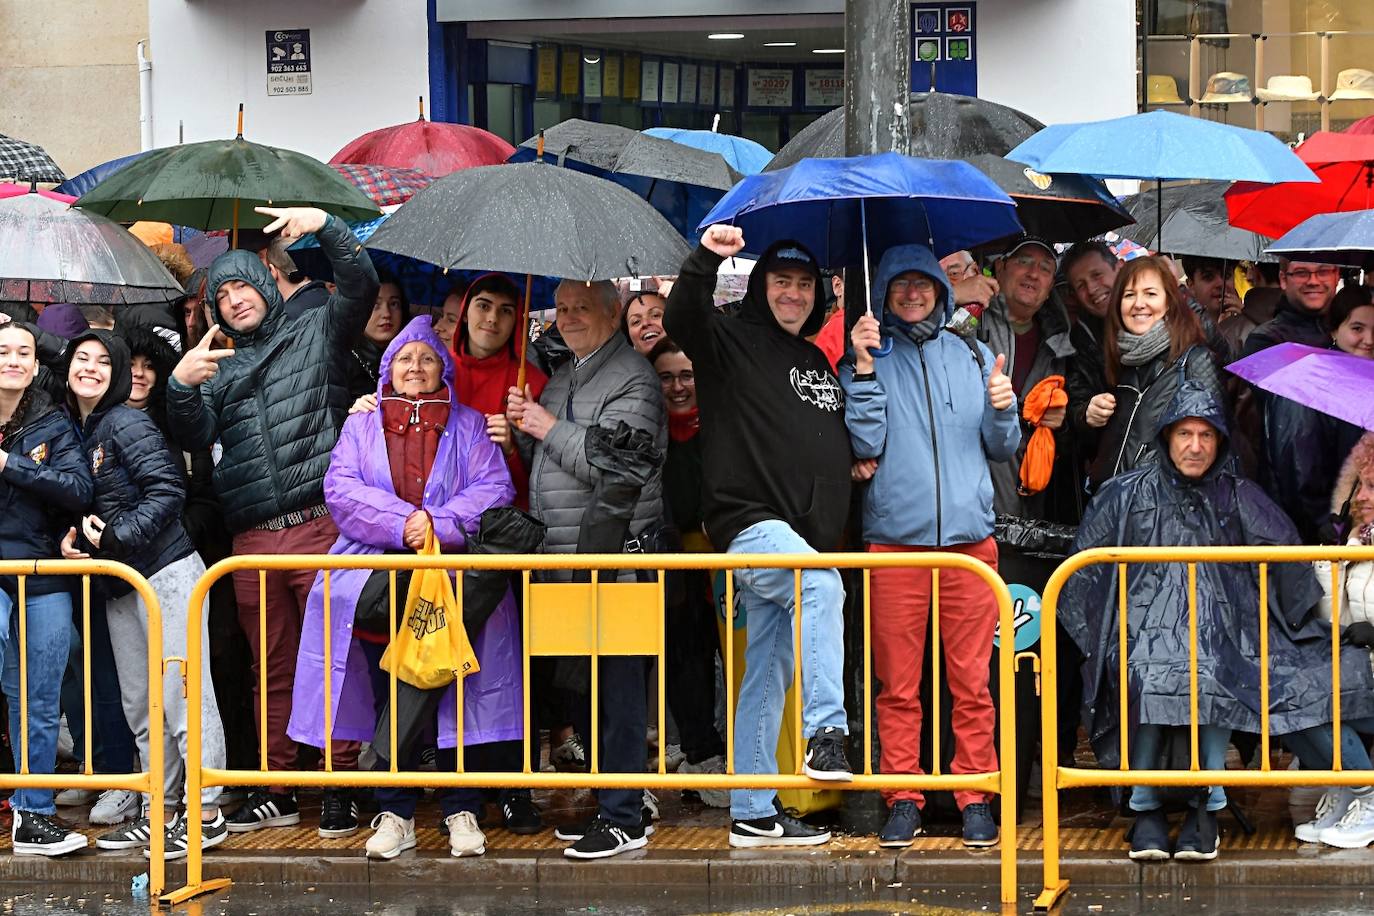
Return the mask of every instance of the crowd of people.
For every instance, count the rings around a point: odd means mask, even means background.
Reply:
[[[558,285],[553,326],[527,348],[520,279],[492,272],[456,288],[434,310],[412,308],[399,281],[379,273],[342,221],[312,208],[262,209],[272,221],[262,251],[231,250],[198,272],[175,249],[160,252],[187,292],[177,308],[0,305],[0,541],[7,559],[96,557],[124,561],[149,580],[161,604],[165,655],[184,656],[191,592],[208,565],[228,555],[413,553],[433,541],[445,552],[471,550],[496,512],[522,510],[550,553],[703,552],[798,555],[836,550],[960,552],[1037,591],[1069,552],[1105,545],[1370,544],[1374,536],[1374,434],[1238,382],[1222,366],[1287,340],[1374,358],[1371,289],[1329,264],[1252,264],[1242,301],[1233,263],[1151,255],[1124,262],[1101,240],[1067,248],[1025,235],[984,260],[902,244],[883,253],[874,272],[826,272],[802,243],[770,239],[739,302],[716,307],[717,269],[746,248],[739,228],[711,226],[675,277]],[[314,766],[326,746],[335,769],[457,768],[457,692],[388,684],[388,574],[365,569],[333,572],[327,616],[324,577],[313,571],[240,571],[211,591],[201,612],[203,764],[256,769],[260,747],[272,772]],[[167,835],[151,837],[146,799],[133,792],[19,789],[9,798],[15,854],[61,855],[88,842],[55,816],[58,804],[91,804],[99,848],[188,850],[183,791],[188,712],[175,666],[160,685],[147,684],[147,610],[129,586],[102,577],[93,592],[90,632],[79,633],[81,594],[61,577],[0,582],[9,742],[16,769],[53,773],[61,721],[93,732],[94,772],[130,772],[149,755],[148,691],[161,690],[165,720]],[[858,583],[830,570],[746,568],[735,573],[737,607],[720,611],[705,573],[671,573],[666,583],[667,701],[681,746],[657,738],[679,773],[724,774],[727,749],[717,719],[718,621],[742,618],[746,660],[733,720],[736,773],[776,773],[785,697],[799,660],[804,773],[821,782],[852,780],[845,670]],[[1114,766],[1125,727],[1134,768],[1166,767],[1190,725],[1188,579],[1179,565],[1132,570],[1128,583],[1128,684],[1118,684],[1117,567],[1094,567],[1073,577],[1060,604],[1062,726],[1071,752],[1082,724],[1102,766]],[[1372,569],[1367,562],[1346,568],[1334,595],[1329,570],[1274,565],[1269,576],[1270,731],[1310,769],[1328,769],[1333,755],[1330,617],[1338,606],[1342,629],[1342,765],[1367,770],[1374,715]],[[524,693],[534,709],[530,766],[585,767],[592,720],[586,659],[536,659],[524,684],[518,593],[507,585],[461,616],[481,670],[464,680],[461,738],[466,770],[499,773],[524,769]],[[1257,569],[1237,564],[1198,569],[1199,760],[1223,769],[1232,744],[1248,759],[1261,726]],[[923,773],[923,680],[933,587],[930,570],[885,567],[870,574],[880,771]],[[953,774],[998,769],[991,673],[998,600],[982,578],[951,569],[939,576],[940,650],[953,707]],[[610,655],[599,660],[598,758],[602,772],[646,771],[650,658]],[[1131,858],[1214,859],[1223,789],[1196,792],[1172,841],[1162,792],[1134,788]],[[590,821],[555,828],[571,859],[606,858],[648,844],[656,808],[643,790],[606,789]],[[438,800],[453,856],[482,855],[487,802],[504,828],[529,835],[547,829],[529,790],[443,789]],[[730,809],[729,844],[744,847],[823,845],[831,833],[789,814],[772,790],[696,792],[699,802]],[[296,792],[269,785],[234,798],[216,786],[201,790],[202,842],[301,823]],[[1328,790],[1297,838],[1352,848],[1374,842],[1374,788]],[[415,846],[418,789],[378,788],[366,855],[388,860]],[[923,830],[921,791],[886,792],[882,846],[908,846]],[[320,836],[345,837],[361,830],[361,793],[330,788],[321,799]],[[995,846],[1000,832],[987,794],[956,792],[966,846]],[[290,239],[313,232],[333,271],[329,285],[306,277],[287,250]],[[27,733],[21,735],[18,624],[25,609]],[[90,657],[92,717],[81,720],[81,654]]]

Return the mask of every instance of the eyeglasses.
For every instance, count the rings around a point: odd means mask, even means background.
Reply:
[[[1339,273],[1339,269],[1334,266],[1324,266],[1314,270],[1305,268],[1290,269],[1286,273],[1287,277],[1300,283],[1305,283],[1315,277],[1326,280],[1336,277]]]
[[[1020,254],[1009,258],[1012,263],[1023,269],[1028,269],[1035,268],[1048,275],[1053,275],[1055,271],[1055,267],[1054,262],[1039,258],[1026,254]]]
[[[678,373],[663,372],[659,374],[660,381],[663,387],[667,388],[672,386],[676,383],[686,387],[693,386],[695,382],[694,371],[688,370]]]
[[[891,281],[889,285],[890,293],[904,294],[910,289],[914,289],[919,293],[925,294],[931,292],[934,288],[934,282],[927,278],[922,277],[913,279],[898,278]]]

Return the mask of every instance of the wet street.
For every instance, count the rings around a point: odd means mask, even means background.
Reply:
[[[473,890],[440,887],[292,888],[242,885],[171,909],[151,910],[176,916],[278,916],[286,914],[385,916],[577,916],[707,916],[803,916],[904,914],[939,916],[996,912],[994,888],[974,887],[937,891],[896,886],[858,889],[792,888],[708,892],[678,888],[618,890],[574,887],[492,887]],[[1239,916],[1262,912],[1267,916],[1347,916],[1374,913],[1374,892],[1355,888],[1233,888],[1159,891],[1136,888],[1087,888],[1072,894],[1059,912],[1067,916],[1094,916],[1098,914]],[[0,897],[0,912],[6,915],[103,914],[130,916],[151,912],[146,900],[97,893],[53,894],[50,887],[10,886]],[[1026,897],[1016,912],[1032,913],[1031,899]]]

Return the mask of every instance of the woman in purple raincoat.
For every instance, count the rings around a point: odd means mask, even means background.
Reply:
[[[485,419],[453,398],[455,369],[450,352],[433,333],[428,316],[414,319],[388,346],[380,364],[379,411],[352,415],[345,422],[325,480],[325,500],[340,532],[331,554],[375,554],[416,550],[432,522],[443,552],[460,552],[486,509],[512,503],[514,491],[502,453],[487,437]],[[467,769],[520,769],[520,744],[522,736],[521,645],[515,601],[510,591],[479,632],[469,635],[481,670],[464,679],[464,739]],[[372,570],[338,570],[331,575],[331,704],[334,740],[371,740],[387,694],[387,675],[377,670],[387,637],[355,629],[355,612]],[[323,574],[317,578],[307,605],[298,658],[289,733],[295,741],[324,747]],[[382,808],[366,848],[370,858],[392,858],[415,845],[414,812],[419,790],[389,789],[376,792]],[[482,803],[479,789],[442,791],[441,800],[453,855],[481,855],[486,845],[475,819]],[[450,685],[438,700],[438,768],[455,770],[455,689]],[[398,683],[399,721],[408,715],[400,697],[437,699]],[[398,737],[402,767],[414,750]],[[487,761],[509,758],[504,766],[477,762],[485,750]]]

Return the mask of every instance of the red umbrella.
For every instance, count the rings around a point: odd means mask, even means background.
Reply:
[[[1374,114],[1354,122],[1343,132],[1349,134],[1364,135],[1374,134]]]
[[[1282,236],[1312,215],[1374,208],[1374,134],[1317,132],[1296,149],[1297,156],[1310,166],[1319,179],[1319,183],[1282,183],[1271,185],[1237,181],[1225,194],[1229,221],[1234,226],[1276,238]]]
[[[6,182],[0,184],[0,199],[5,199],[33,192],[43,197],[63,203],[71,204],[78,198],[48,190],[38,189],[34,186]]]
[[[357,187],[380,207],[399,205],[410,199],[415,193],[431,184],[434,179],[417,169],[347,163],[343,164],[330,164],[332,168]]]
[[[466,168],[504,163],[515,151],[513,146],[503,139],[482,129],[466,125],[430,122],[424,118],[422,98],[420,116],[417,121],[376,130],[363,135],[350,142],[330,160],[330,164],[366,164],[419,170],[432,178],[438,178]]]

